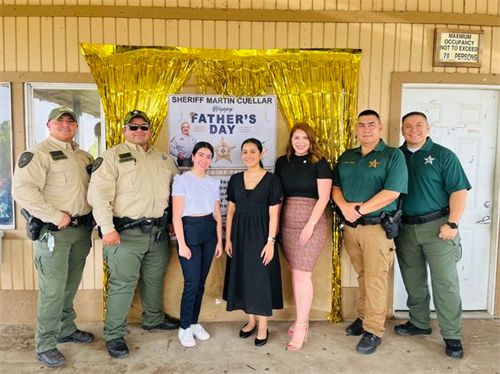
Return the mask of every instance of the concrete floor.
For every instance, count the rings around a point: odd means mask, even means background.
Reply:
[[[81,324],[80,328],[94,333],[97,339],[89,345],[78,345],[70,343],[58,346],[69,362],[65,368],[47,369],[34,358],[34,325],[0,325],[0,374],[42,373],[101,374],[128,373],[132,374],[209,373],[231,374],[236,373],[385,373],[482,373],[500,374],[500,320],[485,320],[464,320],[465,332],[464,344],[465,356],[462,360],[448,358],[444,353],[444,345],[437,327],[437,321],[433,321],[434,332],[429,336],[401,337],[393,332],[393,326],[405,321],[399,320],[388,321],[387,332],[380,347],[375,354],[367,356],[356,354],[355,348],[359,338],[346,336],[344,331],[348,322],[333,325],[327,322],[311,322],[308,343],[299,352],[288,352],[284,349],[288,340],[286,333],[288,322],[270,322],[270,339],[266,346],[258,348],[253,345],[253,337],[246,339],[238,339],[238,332],[243,323],[208,323],[204,325],[213,337],[209,341],[199,342],[195,348],[184,349],[177,340],[177,331],[143,331],[138,324],[129,324],[129,334],[125,337],[132,353],[128,358],[117,360],[108,357],[102,337],[100,324]]]

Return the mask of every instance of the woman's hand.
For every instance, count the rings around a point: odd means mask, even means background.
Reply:
[[[304,245],[309,241],[314,231],[314,226],[310,224],[307,224],[303,229],[300,235],[299,240],[299,244]]]
[[[231,258],[232,258],[232,242],[230,240],[226,240],[225,249],[226,254]]]
[[[221,242],[217,242],[217,244],[215,250],[214,258],[219,258],[222,254],[223,251],[222,244]]]
[[[179,246],[179,256],[180,256],[187,259],[188,260],[190,260],[192,255],[190,250],[188,246],[186,245],[182,245],[184,246]]]
[[[262,251],[260,257],[263,258],[263,264],[266,266],[270,263],[274,256],[274,242],[270,241],[268,241],[266,245]]]

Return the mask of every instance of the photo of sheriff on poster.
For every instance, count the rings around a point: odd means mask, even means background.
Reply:
[[[221,180],[221,207],[224,218],[227,206],[226,197],[227,183],[231,175],[244,170],[245,166],[241,158],[241,143],[248,138],[256,138],[262,142],[264,149],[263,167],[273,172],[276,158],[276,145],[277,101],[274,95],[254,97],[241,97],[212,95],[182,94],[169,95],[168,126],[169,130],[169,151],[176,161],[181,172],[189,169],[192,150],[197,141],[207,141],[215,148],[209,174]]]

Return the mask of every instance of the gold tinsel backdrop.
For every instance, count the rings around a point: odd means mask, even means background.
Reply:
[[[121,130],[125,114],[134,109],[144,110],[150,116],[153,129],[152,139],[154,143],[168,111],[168,94],[177,93],[193,73],[196,77],[199,93],[206,93],[210,89],[219,95],[252,96],[268,95],[270,86],[277,96],[283,116],[289,130],[296,122],[307,122],[315,129],[317,140],[323,149],[326,158],[334,165],[342,152],[354,144],[353,126],[357,115],[357,89],[361,54],[360,50],[321,49],[311,50],[288,49],[248,50],[222,50],[168,47],[140,47],[86,44],[80,46],[97,84],[105,113],[107,146],[110,147],[123,141]],[[332,264],[331,309],[328,319],[332,322],[338,322],[342,320],[341,299],[341,245],[337,218],[334,214],[334,224],[332,242]],[[105,270],[104,292],[106,295],[107,281]]]

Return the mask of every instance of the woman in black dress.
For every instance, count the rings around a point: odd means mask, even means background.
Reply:
[[[239,336],[247,339],[258,328],[255,345],[260,346],[266,344],[268,338],[267,317],[272,316],[272,309],[283,309],[281,275],[279,257],[275,236],[277,231],[279,206],[282,194],[279,178],[263,169],[261,161],[263,154],[262,143],[256,139],[252,138],[244,141],[242,145],[242,159],[247,167],[246,171],[233,175],[230,179],[227,191],[228,206],[226,224],[226,241],[225,250],[228,256],[224,289],[224,298],[227,302],[227,311],[242,310],[248,314],[249,320],[240,331]]]

